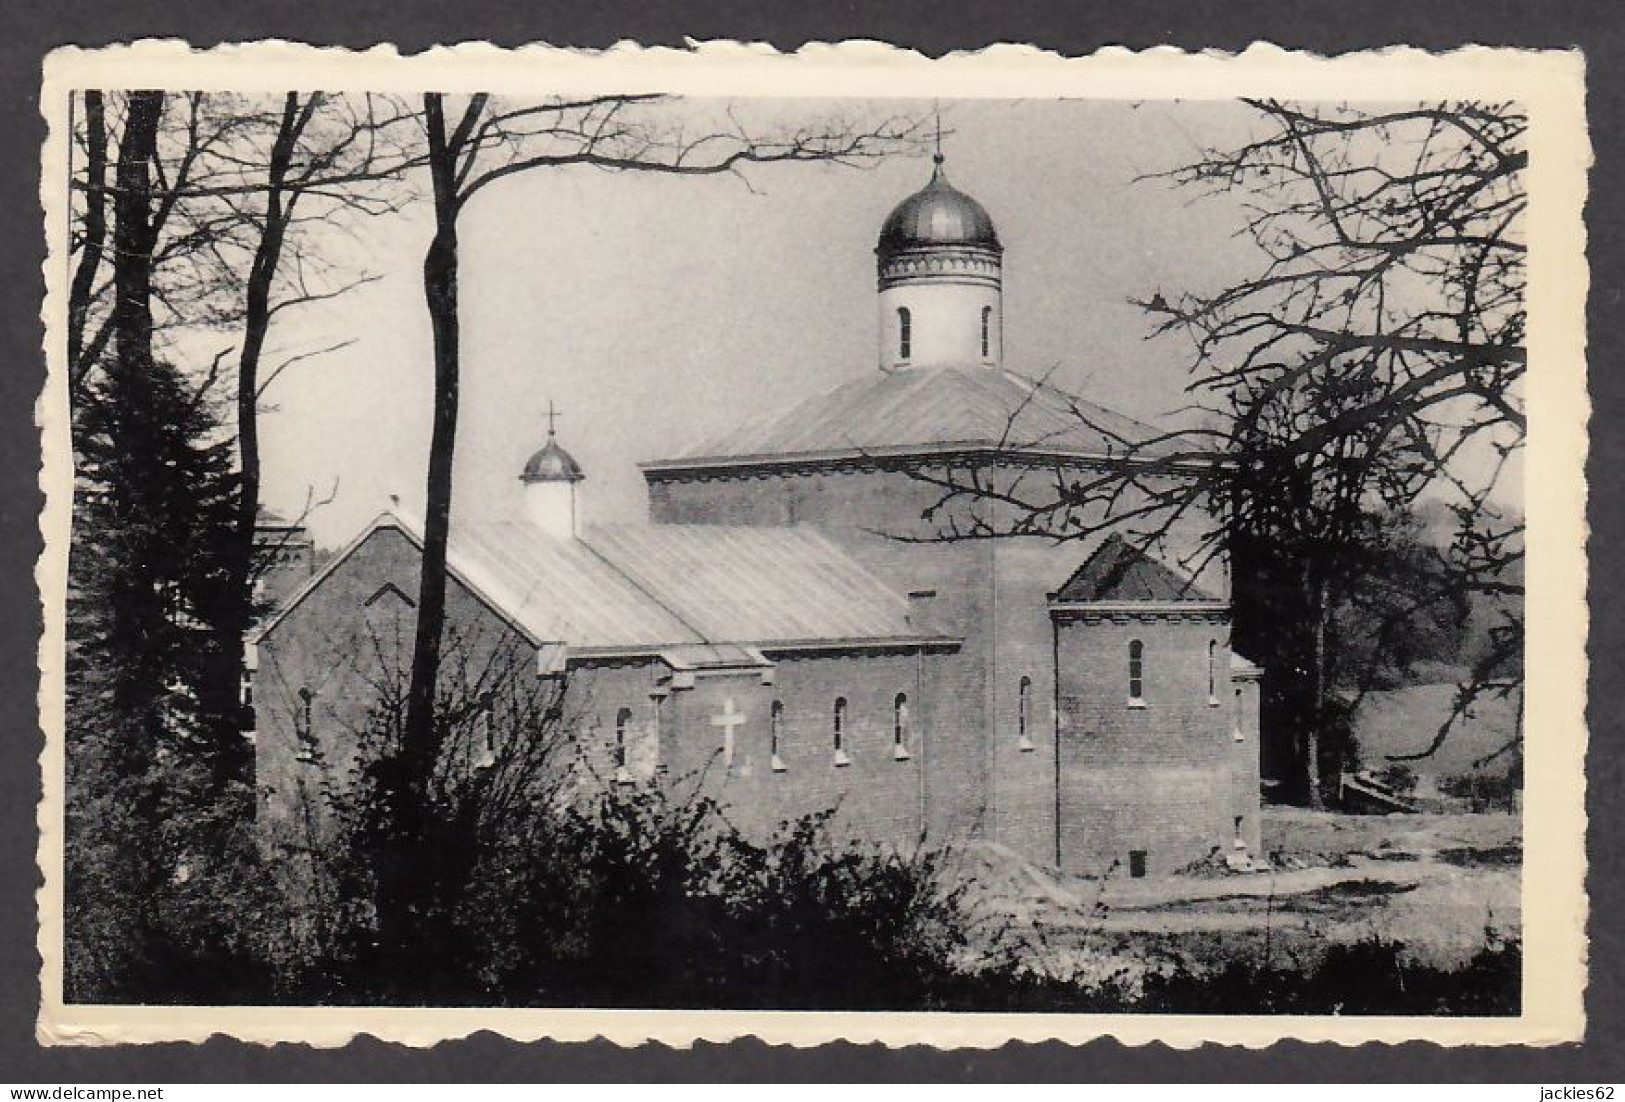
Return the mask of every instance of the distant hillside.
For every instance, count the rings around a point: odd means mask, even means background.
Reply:
[[[1417,753],[1426,747],[1451,711],[1457,689],[1456,684],[1426,684],[1367,694],[1355,718],[1355,731],[1361,767],[1379,771],[1389,765],[1386,755]],[[1477,772],[1495,775],[1504,774],[1512,764],[1513,754],[1504,755],[1478,770],[1473,763],[1504,747],[1516,729],[1516,699],[1488,697],[1475,703],[1469,713],[1458,720],[1444,744],[1429,758],[1405,764],[1417,773],[1443,777],[1465,776]]]

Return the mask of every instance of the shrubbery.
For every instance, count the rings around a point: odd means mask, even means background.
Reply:
[[[576,753],[559,699],[510,698],[496,707],[503,734],[493,755],[480,755],[472,707],[447,705],[446,761],[428,795],[431,828],[413,850],[415,895],[404,901],[408,944],[382,946],[374,864],[387,851],[377,772],[387,767],[398,709],[381,706],[360,739],[362,753],[334,784],[335,767],[311,747],[314,777],[294,830],[267,850],[256,846],[239,807],[218,809],[215,822],[190,822],[186,853],[146,856],[157,870],[139,937],[118,929],[76,948],[102,967],[74,972],[73,1000],[843,1010],[1244,1013],[1517,1013],[1520,959],[1517,944],[1489,943],[1463,970],[1443,971],[1406,962],[1401,947],[1384,941],[1328,948],[1313,961],[1284,964],[1239,959],[1208,970],[1169,954],[1149,969],[1086,972],[1033,956],[1026,933],[971,906],[948,853],[923,849],[903,854],[839,840],[828,813],[785,824],[769,839],[739,833],[699,783],[623,784],[593,776]],[[96,867],[131,855],[82,849],[70,866],[70,900],[94,893]]]

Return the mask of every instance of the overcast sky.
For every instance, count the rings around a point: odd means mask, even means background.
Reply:
[[[513,176],[479,193],[462,220],[463,390],[456,470],[456,513],[470,519],[499,517],[516,510],[522,462],[544,440],[547,401],[563,409],[559,438],[586,469],[584,508],[587,520],[633,520],[645,515],[643,484],[636,467],[877,369],[874,245],[885,214],[930,177],[924,154],[861,170],[818,165],[765,166],[752,172],[752,190],[733,178],[678,178],[569,169]],[[1230,143],[1252,130],[1251,112],[1237,105],[1084,102],[944,101],[948,177],[989,209],[1005,247],[1006,366],[1056,383],[1144,420],[1161,421],[1182,403],[1190,348],[1178,337],[1147,341],[1146,317],[1126,300],[1155,291],[1211,289],[1257,261],[1249,243],[1235,237],[1239,212],[1135,176],[1180,164],[1204,142]],[[268,503],[288,514],[338,484],[336,499],[309,518],[319,543],[340,545],[397,493],[412,510],[421,508],[432,399],[430,341],[419,272],[431,222],[426,203],[359,228],[367,267],[384,278],[339,300],[279,320],[276,338],[286,348],[319,347],[350,338],[349,348],[290,370],[276,384],[263,425]],[[818,114],[824,105],[792,102],[777,109],[787,116]],[[930,102],[879,106],[928,115]]]

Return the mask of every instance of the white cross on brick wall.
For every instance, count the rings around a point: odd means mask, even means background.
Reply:
[[[730,768],[733,762],[735,739],[735,729],[746,721],[747,717],[744,713],[735,710],[735,703],[733,697],[727,697],[724,701],[722,714],[711,717],[710,721],[712,725],[723,729],[723,754],[725,767]]]

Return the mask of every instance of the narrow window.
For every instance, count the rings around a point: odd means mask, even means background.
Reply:
[[[778,772],[784,771],[785,767],[780,756],[783,718],[783,707],[782,702],[774,700],[770,708],[770,765],[773,771]]]
[[[1219,703],[1216,693],[1216,651],[1217,645],[1216,640],[1210,640],[1207,645],[1207,663],[1208,697],[1210,705],[1215,705]]]
[[[909,735],[909,706],[906,694],[898,693],[894,699],[894,758],[898,760],[907,760],[910,756],[908,747]]]
[[[617,713],[615,725],[614,764],[617,771],[624,771],[627,767],[628,760],[627,747],[627,731],[632,719],[632,711],[627,708],[621,708]]]
[[[1137,702],[1143,700],[1143,642],[1135,638],[1129,643],[1129,696],[1131,701]]]
[[[238,713],[238,726],[241,731],[250,732],[255,731],[256,723],[254,704],[254,693],[253,674],[251,670],[245,669],[241,672],[240,687],[240,697]]]
[[[984,359],[989,358],[990,354],[990,337],[991,307],[983,306],[981,313],[981,326],[980,330],[981,354]]]
[[[900,359],[905,360],[911,358],[912,335],[911,312],[906,306],[897,309],[898,331],[898,353]]]
[[[307,688],[302,688],[298,691],[299,703],[295,718],[295,731],[298,748],[295,755],[295,760],[305,764],[313,764],[318,761],[313,733],[313,707],[314,693]]]
[[[1147,851],[1141,850],[1131,850],[1129,856],[1130,878],[1145,878],[1147,871]]]
[[[476,769],[487,769],[495,765],[495,739],[491,701],[489,696],[483,696],[477,702],[471,717],[470,738],[471,752],[475,754],[473,764]]]
[[[837,697],[834,707],[832,731],[833,735],[834,759],[836,765],[844,765],[849,763],[849,758],[846,752],[844,742],[847,714],[847,702],[845,697]]]
[[[1020,680],[1018,687],[1018,747],[1024,751],[1033,749],[1031,737],[1031,709],[1032,679],[1024,675]]]

